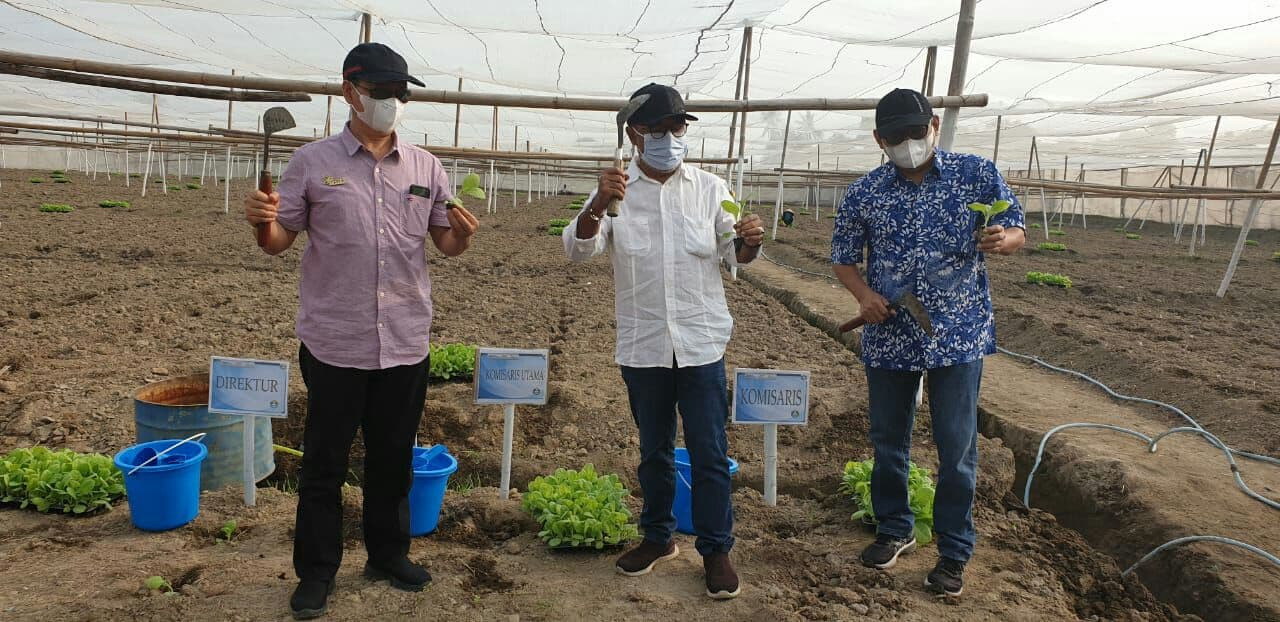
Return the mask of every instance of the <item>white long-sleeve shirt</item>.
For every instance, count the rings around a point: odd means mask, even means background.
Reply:
[[[631,367],[673,367],[688,367],[709,364],[722,358],[734,324],[725,300],[720,262],[723,258],[732,266],[738,265],[733,241],[735,218],[721,208],[721,201],[732,198],[727,185],[717,176],[685,163],[662,185],[644,174],[633,161],[628,170],[627,192],[618,217],[603,217],[597,235],[589,239],[577,239],[577,219],[585,217],[585,207],[561,234],[568,259],[580,263],[610,250],[614,273],[617,334],[616,362]],[[590,206],[594,191],[584,205]]]

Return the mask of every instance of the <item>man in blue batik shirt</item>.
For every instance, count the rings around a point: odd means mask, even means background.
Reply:
[[[860,554],[864,565],[885,570],[894,566],[899,556],[915,549],[914,516],[908,505],[908,465],[917,387],[926,370],[933,434],[939,456],[938,480],[933,512],[940,560],[925,580],[925,587],[935,593],[960,596],[964,566],[972,555],[975,539],[972,511],[977,463],[977,400],[984,356],[995,352],[995,332],[984,255],[1015,253],[1026,241],[1022,208],[992,162],[977,156],[947,152],[936,148],[939,122],[926,98],[916,91],[896,89],[877,103],[875,139],[891,160],[851,185],[836,218],[831,255],[836,275],[857,300],[866,323],[861,342],[869,390],[870,423],[875,462],[872,478],[872,501],[878,523],[877,538]],[[911,316],[890,304],[905,292],[913,292],[928,312],[935,334],[931,338]],[[1012,204],[983,228],[982,215],[968,208],[969,203],[992,204],[1001,199]],[[857,267],[867,248],[865,280]]]

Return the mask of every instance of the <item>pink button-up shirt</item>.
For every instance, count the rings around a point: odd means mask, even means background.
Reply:
[[[430,226],[450,227],[444,205],[452,190],[440,161],[425,150],[395,138],[394,148],[378,162],[346,128],[340,134],[302,146],[295,152],[277,187],[281,200],[277,220],[287,229],[309,234],[301,265],[300,304],[295,333],[317,359],[330,365],[362,369],[380,369],[416,363],[427,357],[432,316],[431,281],[425,256]]]

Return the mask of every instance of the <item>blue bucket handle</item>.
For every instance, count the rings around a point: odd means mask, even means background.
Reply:
[[[134,466],[126,475],[132,475],[140,469],[149,464],[156,461],[163,456],[172,450],[183,444],[201,439],[208,433],[201,432],[191,436],[176,443],[157,453],[152,450],[154,454],[141,463]]]

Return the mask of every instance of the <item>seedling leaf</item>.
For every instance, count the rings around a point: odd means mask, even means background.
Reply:
[[[731,200],[723,200],[720,205],[724,211],[732,215],[737,219],[741,213],[741,206],[737,203]]]

